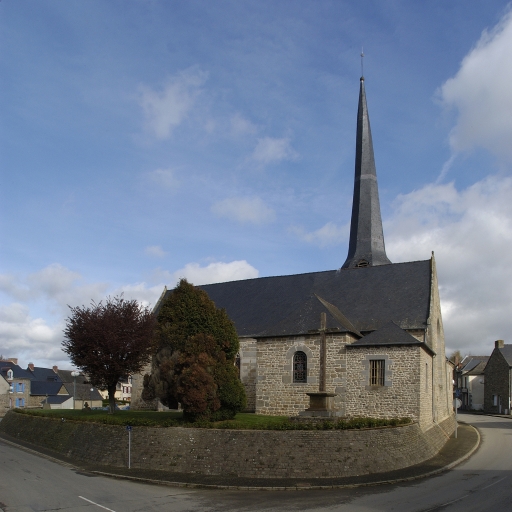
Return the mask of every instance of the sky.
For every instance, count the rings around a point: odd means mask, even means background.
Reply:
[[[165,287],[173,288],[182,276],[197,285],[239,279],[330,270],[341,267],[347,256],[353,185],[357,104],[363,51],[365,85],[372,130],[387,254],[392,262],[426,260],[435,252],[441,296],[447,351],[489,356],[497,338],[512,344],[512,5],[501,0],[432,0],[426,2],[399,0],[216,0],[0,0],[0,355],[18,358],[21,365],[72,367],[61,347],[69,306],[82,306],[120,293],[153,307]]]

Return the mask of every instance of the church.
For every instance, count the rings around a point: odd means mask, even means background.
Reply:
[[[340,269],[293,275],[258,278],[200,286],[219,308],[224,308],[235,325],[240,341],[240,351],[237,362],[247,395],[249,410],[259,414],[296,416],[373,417],[379,418],[408,417],[419,423],[423,431],[452,416],[452,367],[446,359],[443,327],[434,254],[428,260],[394,264],[386,257],[372,139],[363,76],[360,83],[357,124],[354,191],[348,256]],[[134,395],[140,396],[141,378],[134,379]],[[154,311],[172,291],[165,289]]]

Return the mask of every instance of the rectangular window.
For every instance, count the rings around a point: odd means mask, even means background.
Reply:
[[[16,398],[15,405],[17,407],[24,407],[24,399],[22,398]]]
[[[22,392],[20,393],[24,392],[24,383],[17,383],[17,392]]]
[[[497,395],[493,395],[493,406],[497,406],[498,404],[498,397]]]
[[[370,386],[384,386],[385,378],[385,360],[370,360]]]

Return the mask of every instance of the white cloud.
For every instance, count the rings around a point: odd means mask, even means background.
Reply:
[[[257,196],[252,198],[228,198],[212,205],[211,211],[220,217],[223,217],[243,223],[263,224],[271,222],[275,220],[275,214],[274,210],[270,208]]]
[[[172,169],[159,169],[147,173],[149,179],[160,187],[169,190],[174,190],[178,188],[180,184],[179,180],[175,176],[175,171]]]
[[[263,164],[268,164],[285,160],[297,160],[299,157],[298,153],[291,147],[291,143],[289,138],[280,138],[282,139],[267,137],[259,139],[252,155],[252,158],[256,161]]]
[[[321,247],[337,245],[348,239],[349,229],[349,225],[339,226],[332,222],[328,222],[324,226],[313,232],[307,232],[301,227],[294,226],[290,228],[290,231],[304,241]]]
[[[200,91],[200,88],[207,79],[207,74],[195,68],[190,68],[170,78],[162,91],[156,91],[146,86],[141,86],[141,92],[140,103],[144,111],[147,128],[159,139],[166,139],[170,137],[172,130],[181,124],[192,108]]]
[[[257,127],[252,123],[248,120],[243,117],[240,113],[237,113],[232,116],[230,120],[231,128],[231,134],[236,137],[246,135],[251,135],[256,133]]]
[[[479,147],[486,149],[498,156],[512,162],[512,115],[512,65],[512,11],[509,11],[492,30],[484,32],[476,45],[463,60],[456,76],[446,81],[440,89],[441,100],[448,107],[454,107],[458,114],[457,122],[451,133],[450,142],[453,150],[457,152]]]
[[[173,283],[177,282],[180,278],[185,278],[195,285],[199,285],[239,280],[257,278],[259,274],[258,270],[244,260],[239,260],[227,263],[219,262],[214,262],[202,267],[197,263],[189,263],[183,268],[177,271],[172,274],[173,279]]]
[[[149,256],[160,258],[164,257],[167,253],[159,246],[149,246],[145,248],[145,253]]]
[[[448,350],[460,349],[464,353],[491,354],[494,339],[503,339],[512,344],[512,250],[512,179],[490,176],[461,191],[457,191],[452,183],[443,185],[429,185],[396,199],[394,216],[385,224],[386,247],[388,255],[392,262],[422,260],[430,258],[431,250],[435,251],[442,303],[446,339]]]

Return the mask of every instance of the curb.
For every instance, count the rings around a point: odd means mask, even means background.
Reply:
[[[481,441],[481,437],[477,428],[462,421],[459,422],[471,427],[477,433],[477,440],[475,444],[468,452],[458,459],[441,468],[419,475],[408,477],[371,482],[366,482],[349,484],[329,485],[306,485],[300,484],[289,486],[244,486],[177,482],[165,480],[157,480],[148,478],[123,475],[101,471],[91,470],[86,470],[89,473],[106,477],[128,480],[156,485],[165,485],[173,487],[218,490],[261,491],[291,491],[314,490],[342,489],[386,485],[412,481],[434,476],[449,470],[468,459],[478,448]],[[36,455],[74,470],[85,470],[78,466],[74,465],[53,457],[2,438],[1,441],[30,453]]]

